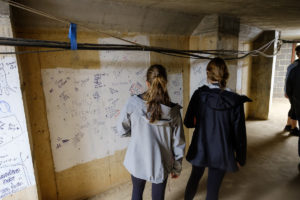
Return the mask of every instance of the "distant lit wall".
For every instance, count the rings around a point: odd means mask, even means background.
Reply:
[[[273,98],[280,98],[284,97],[284,86],[286,73],[288,65],[291,63],[292,55],[292,44],[283,44],[281,47],[279,54],[277,55],[276,64],[275,74],[274,81],[274,85]]]

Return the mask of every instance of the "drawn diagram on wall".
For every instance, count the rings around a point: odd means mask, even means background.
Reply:
[[[0,128],[1,132],[0,139],[0,147],[1,147],[13,141],[14,141],[14,139],[21,135],[23,131],[22,130],[20,123],[19,124],[18,120],[15,115],[10,115],[12,116],[8,116],[0,118]]]
[[[29,155],[25,158],[26,159],[22,158],[22,153],[20,153],[19,157],[6,156],[0,157],[2,161],[0,164],[0,199],[8,195],[9,195],[26,188],[34,184],[34,180],[33,183],[26,165],[26,161],[30,159]]]
[[[0,199],[31,186],[35,184],[34,172],[33,169],[30,149],[26,124],[22,98],[20,87],[19,75],[15,57],[7,57],[4,59],[0,59]]]
[[[7,62],[5,63],[0,63],[0,95],[4,94],[9,95],[12,93],[10,92],[15,92],[15,91],[10,84],[11,84],[8,79],[8,73],[10,73],[10,70],[16,69],[14,67],[15,63],[11,62],[12,63],[7,63]]]
[[[116,151],[126,149],[130,138],[120,138],[116,133],[116,122],[120,112],[130,95],[135,94],[140,94],[146,90],[145,79],[146,70],[150,65],[150,56],[149,52],[118,52],[100,51],[100,69],[83,69],[79,70],[60,68],[42,70],[43,84],[46,99],[47,115],[51,138],[51,142],[55,166],[55,170],[58,172],[79,164],[112,155]],[[182,105],[182,74],[173,73],[169,75],[169,91],[172,101]],[[128,38],[144,44],[149,44],[148,38],[140,35],[140,37]],[[119,41],[111,38],[106,38],[99,41],[101,43],[119,43]]]

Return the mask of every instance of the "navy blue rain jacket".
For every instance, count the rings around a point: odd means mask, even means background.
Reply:
[[[300,77],[300,65],[298,60],[298,65],[293,68],[290,72],[287,79],[286,86],[286,93],[290,100],[291,104],[293,104],[294,108],[295,108],[296,116],[300,125]],[[299,136],[298,147],[298,153],[300,157],[300,138]]]
[[[242,166],[246,163],[247,142],[244,111],[243,103],[252,101],[248,97],[239,95],[235,93],[217,88],[212,89],[206,86],[202,86],[195,91],[190,101],[187,112],[185,116],[184,123],[187,128],[195,128],[186,159],[193,165],[198,166],[215,168],[227,171],[238,171],[237,162]]]
[[[291,70],[288,76],[286,84],[286,93],[289,98],[295,109],[297,119],[300,120],[300,77],[300,64],[299,64]]]

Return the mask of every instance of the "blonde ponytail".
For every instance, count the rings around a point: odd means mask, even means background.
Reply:
[[[149,120],[152,123],[157,120],[161,119],[161,104],[168,105],[170,104],[170,100],[167,89],[167,76],[166,71],[164,67],[160,65],[153,65],[148,69],[147,74],[147,81],[148,81],[150,85],[147,91],[144,96],[144,98],[147,102],[147,109]]]

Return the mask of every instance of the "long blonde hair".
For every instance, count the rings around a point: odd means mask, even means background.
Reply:
[[[147,91],[144,96],[144,100],[148,101],[147,102],[147,111],[150,123],[152,123],[155,121],[160,119],[162,111],[161,110],[161,104],[168,105],[170,105],[170,100],[167,89],[167,73],[165,68],[161,65],[156,64],[151,66],[150,66],[147,71],[147,81],[150,85]]]
[[[212,81],[218,81],[219,84],[221,89],[224,89],[226,86],[229,75],[228,69],[225,62],[222,58],[217,57],[213,59],[208,63],[206,71],[207,71],[207,78],[211,80]]]

